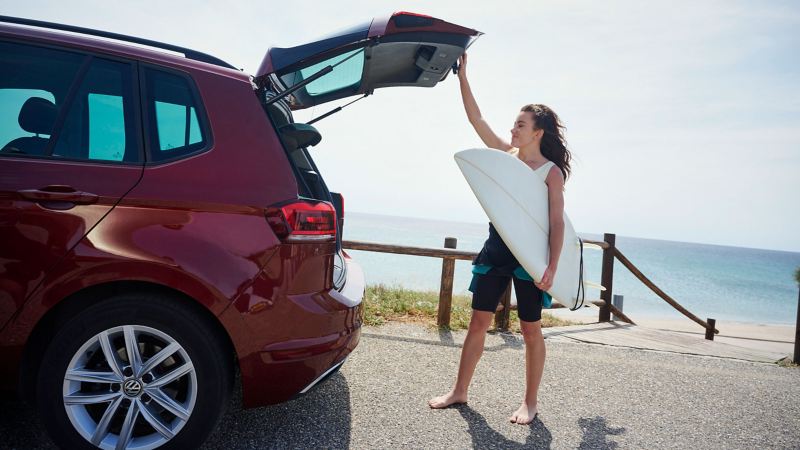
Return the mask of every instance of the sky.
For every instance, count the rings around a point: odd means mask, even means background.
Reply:
[[[677,1],[663,2],[617,1],[492,1],[393,2],[380,0],[283,3],[269,1],[209,2],[0,1],[0,14],[73,24],[154,39],[210,53],[253,74],[268,48],[298,45],[335,31],[398,11],[411,11],[430,15],[486,33],[469,50],[468,76],[484,117],[499,135],[506,137],[521,105],[542,102],[555,110],[567,127],[567,137],[574,159],[572,177],[566,182],[565,208],[578,233],[614,233],[625,236],[793,251],[800,252],[800,32],[800,2]],[[488,221],[451,156],[459,150],[484,146],[466,119],[456,79],[452,75],[434,88],[392,88],[375,90],[375,94],[316,124],[324,139],[311,151],[330,189],[344,194],[347,211],[481,223]],[[330,104],[297,114],[295,120],[304,122],[338,105]]]

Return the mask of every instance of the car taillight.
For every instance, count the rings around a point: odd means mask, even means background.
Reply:
[[[266,218],[272,229],[279,238],[285,241],[316,241],[335,240],[336,234],[336,213],[333,205],[327,202],[296,201],[288,204],[270,207],[266,211]]]

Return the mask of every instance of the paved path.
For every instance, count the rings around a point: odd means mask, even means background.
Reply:
[[[743,346],[741,342],[722,342],[706,340],[703,335],[660,330],[613,321],[602,323],[595,323],[565,327],[545,328],[544,333],[551,343],[556,341],[589,343],[631,348],[663,351],[683,354],[738,359],[747,361],[773,363],[787,357],[788,353],[773,349],[770,345],[752,346]]]
[[[207,449],[226,448],[509,448],[600,449],[627,448],[720,448],[733,449],[798,448],[800,431],[800,368],[785,368],[770,364],[570,342],[547,339],[547,364],[540,396],[541,417],[528,427],[508,423],[507,416],[518,406],[522,395],[524,347],[518,335],[492,334],[474,380],[469,405],[440,411],[429,410],[426,399],[446,391],[454,378],[463,332],[439,333],[417,325],[395,324],[365,330],[362,343],[338,375],[300,399],[280,405],[243,411],[234,406],[206,445]],[[25,448],[48,446],[31,413],[17,402],[0,403],[0,447]]]

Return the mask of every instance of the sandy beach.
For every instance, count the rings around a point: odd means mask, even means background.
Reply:
[[[716,326],[720,333],[715,336],[715,341],[753,349],[760,349],[782,353],[788,356],[794,352],[795,326],[776,324],[765,324],[738,322],[727,322],[718,320]],[[637,325],[647,328],[672,331],[694,335],[703,338],[705,333],[701,326],[688,318],[668,318],[664,319],[644,317],[630,317]],[[577,311],[571,311],[564,309],[547,310],[548,313],[560,318],[580,323],[592,323],[597,322],[599,309],[594,306]]]

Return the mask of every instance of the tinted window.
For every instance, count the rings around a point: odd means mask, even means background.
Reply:
[[[187,78],[182,76],[151,69],[145,69],[146,86],[146,98],[150,127],[150,159],[154,161],[161,161],[186,155],[206,148],[209,139],[203,110]]]
[[[13,43],[0,42],[0,154],[29,155],[43,156],[47,151],[53,127],[70,88],[82,64],[87,57],[79,54]]]
[[[62,129],[60,130],[52,156],[74,159],[84,159],[104,161],[122,161],[131,162],[140,161],[139,147],[134,119],[134,102],[132,78],[132,67],[128,64],[94,58],[89,69],[79,85],[74,99],[71,103]]]
[[[306,92],[312,96],[322,95],[331,92],[350,87],[355,87],[360,83],[362,75],[364,63],[364,49],[359,49],[339,55],[282,77],[291,86],[313,75],[328,65],[335,66],[333,71],[310,83],[305,88]]]

